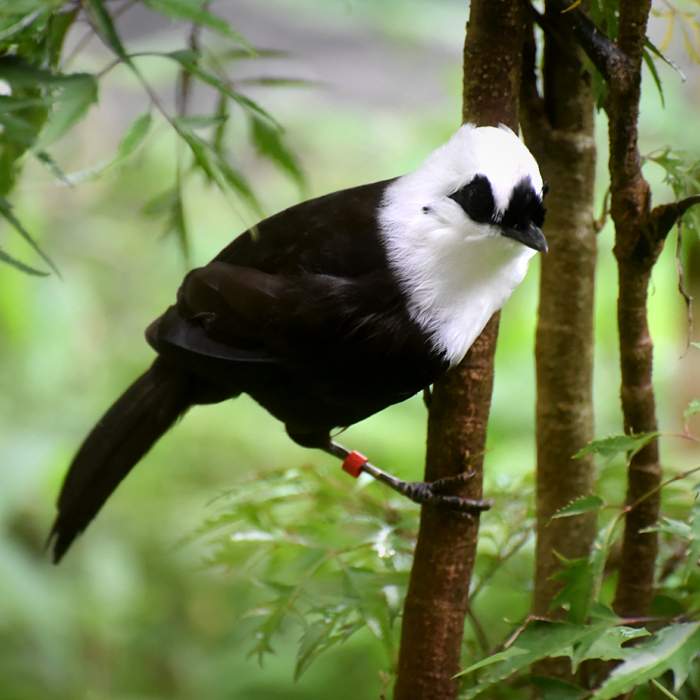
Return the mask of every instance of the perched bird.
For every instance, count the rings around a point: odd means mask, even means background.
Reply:
[[[50,537],[56,563],[93,518],[116,487],[159,438],[193,405],[219,402],[246,393],[285,424],[288,435],[299,445],[325,450],[343,459],[345,469],[356,476],[364,470],[414,500],[474,512],[484,504],[444,494],[441,485],[401,481],[330,440],[331,431],[357,422],[424,389],[462,359],[493,313],[499,309],[524,277],[531,256],[548,248],[542,232],[544,187],[536,161],[516,135],[506,128],[464,126],[415,171],[397,178],[343,190],[298,204],[265,220],[236,238],[207,265],[189,272],[180,287],[175,304],[149,326],[145,336],[158,355],[151,367],[120,396],[88,435],[71,464],[58,499],[58,512]]]

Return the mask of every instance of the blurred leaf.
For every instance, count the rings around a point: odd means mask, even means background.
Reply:
[[[151,128],[153,120],[150,112],[146,112],[140,116],[132,123],[123,137],[118,147],[117,154],[117,159],[122,160],[127,158],[133,154],[142,144],[145,140]]]
[[[52,261],[41,249],[30,234],[19,220],[13,213],[12,206],[5,198],[0,197],[0,215],[7,220],[40,257],[44,260],[55,273],[60,277],[60,273]]]
[[[552,519],[569,517],[596,511],[603,507],[606,503],[601,498],[595,495],[588,495],[574,500],[554,513]]]
[[[662,84],[659,76],[652,56],[649,50],[646,47],[643,51],[642,56],[645,63],[649,70],[658,92],[662,106],[665,108],[665,101]]]
[[[148,112],[140,116],[128,127],[119,144],[113,158],[76,172],[65,174],[62,179],[70,185],[76,185],[97,178],[113,167],[118,166],[136,152],[146,139],[150,131],[152,123],[152,115]]]
[[[583,700],[589,693],[584,689],[560,679],[547,677],[532,676],[531,679],[532,684],[537,690],[539,700]]]
[[[551,601],[550,609],[555,610],[560,606],[568,605],[569,610],[568,621],[578,624],[583,624],[587,619],[593,595],[593,578],[594,572],[590,566],[588,558],[567,559],[559,556],[562,567],[552,578],[563,583],[560,589]]]
[[[49,114],[46,124],[41,133],[37,148],[44,149],[58,140],[78,122],[85,114],[91,105],[96,103],[98,99],[98,82],[93,76],[86,74],[75,74],[66,77],[62,84],[62,88],[58,96],[54,101],[52,110]]]
[[[277,121],[265,110],[254,101],[234,89],[229,83],[202,67],[198,53],[188,49],[184,49],[171,52],[162,53],[152,52],[140,52],[132,56],[159,56],[176,61],[184,70],[198,78],[202,82],[209,85],[236,102],[247,111],[264,118],[279,128]]]
[[[594,659],[607,661],[625,658],[627,651],[622,645],[634,639],[647,636],[650,634],[646,629],[642,628],[629,627],[620,625],[594,632],[579,642],[574,650],[572,658],[572,669],[575,674],[580,664],[586,660]]]
[[[204,7],[202,0],[144,0],[145,4],[153,10],[176,19],[183,19],[198,25],[215,31],[241,45],[248,55],[255,56],[257,52],[242,35],[233,29],[225,19],[214,14]]]
[[[682,578],[684,583],[687,583],[694,569],[698,568],[698,563],[700,559],[700,504],[696,499],[692,506],[689,537],[689,546],[683,571]]]
[[[4,262],[28,274],[39,276],[48,276],[49,273],[35,269],[13,257],[0,248],[0,261]]]
[[[699,413],[700,413],[700,399],[692,399],[684,411],[683,416],[684,421],[687,425],[687,423],[691,417]]]
[[[252,131],[252,139],[259,153],[274,162],[290,176],[296,182],[300,189],[304,190],[305,178],[295,157],[285,145],[281,137],[280,132],[253,115],[251,119]]]
[[[179,125],[193,129],[199,129],[208,128],[212,126],[219,126],[226,119],[214,114],[212,115],[192,115],[176,117],[174,120]]]
[[[476,697],[496,684],[505,680],[517,672],[525,669],[535,662],[548,657],[570,656],[573,644],[587,637],[594,631],[603,629],[610,624],[602,621],[594,626],[575,625],[563,622],[534,621],[529,624],[506,651],[499,652],[497,661],[485,668],[484,673],[480,675],[477,682],[460,696],[467,700]],[[485,666],[491,657],[469,667],[456,675],[461,676]]]
[[[632,435],[620,434],[592,441],[573,455],[573,458],[580,458],[589,454],[594,454],[609,459],[621,453],[636,453],[651,441],[659,436],[660,432],[650,432],[641,434]]]
[[[623,649],[625,661],[613,670],[609,677],[592,696],[595,700],[607,700],[629,692],[635,688],[669,671],[674,675],[674,690],[678,690],[687,678],[691,663],[700,652],[700,622],[672,624],[658,631],[650,640],[629,649]]]
[[[109,12],[106,8],[102,0],[86,0],[86,4],[90,9],[95,22],[96,29],[104,41],[114,52],[119,58],[127,64],[131,65],[131,60],[124,47]]]

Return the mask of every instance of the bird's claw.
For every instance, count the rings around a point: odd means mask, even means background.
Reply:
[[[475,515],[491,508],[492,501],[473,499],[445,493],[447,491],[466,482],[473,476],[473,472],[465,472],[456,476],[443,478],[432,482],[403,482],[403,488],[397,489],[412,501],[422,505],[429,505],[454,511],[462,514]]]

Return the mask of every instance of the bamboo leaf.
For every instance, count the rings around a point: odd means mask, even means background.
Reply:
[[[280,129],[279,123],[267,111],[254,101],[237,91],[226,81],[201,66],[197,52],[187,49],[164,53],[152,52],[139,52],[131,57],[146,56],[159,56],[175,61],[186,71],[197,78],[202,82],[209,85],[236,102],[244,109],[252,114],[262,117]]]
[[[51,259],[42,250],[18,218],[13,214],[12,205],[4,197],[0,197],[0,215],[7,220],[30,246],[49,266],[60,278],[61,274]]]
[[[30,266],[11,256],[0,247],[0,261],[1,261],[28,274],[38,276],[48,276],[49,273],[37,269]]]
[[[642,55],[643,59],[651,74],[659,95],[662,106],[665,108],[665,101],[662,84],[652,57],[649,51],[645,49]]]
[[[86,0],[86,4],[90,9],[94,19],[97,30],[100,35],[105,42],[121,60],[130,65],[131,60],[126,51],[109,12],[106,8],[102,0]]]
[[[96,103],[98,99],[98,82],[93,76],[86,74],[76,74],[66,78],[41,133],[37,147],[43,150],[57,141],[79,121],[83,118],[90,106]]]
[[[152,116],[150,112],[146,112],[137,118],[128,129],[121,140],[117,150],[117,160],[124,160],[133,154],[143,143],[147,137],[153,122]]]
[[[216,15],[204,7],[201,0],[145,0],[146,5],[155,11],[175,19],[185,20],[214,31],[238,43],[249,56],[256,56],[256,51],[242,35],[233,29],[225,19]]]
[[[253,115],[251,119],[252,131],[252,140],[260,154],[274,162],[292,178],[303,191],[305,184],[305,179],[297,160],[284,143],[281,137],[280,132]]]

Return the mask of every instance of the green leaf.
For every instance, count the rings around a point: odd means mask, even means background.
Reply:
[[[689,419],[694,415],[700,413],[700,399],[693,399],[688,405],[683,414],[683,418],[685,423],[687,424]]]
[[[247,53],[252,56],[256,56],[256,51],[242,35],[233,29],[225,19],[214,14],[205,8],[201,0],[145,0],[145,4],[153,10],[176,19],[186,20],[198,25],[212,30],[234,41],[244,48]]]
[[[66,77],[62,84],[62,88],[54,102],[46,123],[41,133],[37,147],[43,150],[57,141],[79,121],[86,113],[91,105],[96,103],[98,99],[98,84],[94,76],[86,74],[75,74]]]
[[[129,157],[140,147],[147,137],[153,122],[152,116],[150,112],[146,112],[136,119],[127,130],[120,143],[117,150],[117,160],[123,160]]]
[[[573,455],[574,458],[580,458],[589,454],[594,454],[609,459],[621,453],[636,453],[651,441],[659,436],[660,432],[651,432],[633,435],[621,434],[592,441]]]
[[[65,175],[64,178],[67,184],[74,185],[95,179],[110,169],[120,164],[136,152],[146,139],[151,128],[152,120],[150,113],[145,113],[140,116],[129,126],[118,145],[116,153],[112,159],[106,160],[82,170]]]
[[[557,511],[552,515],[552,519],[570,517],[596,511],[603,507],[606,503],[601,498],[595,495],[588,495],[574,500]]]
[[[274,162],[292,178],[303,191],[305,184],[305,179],[297,160],[284,143],[278,130],[271,127],[259,118],[251,116],[252,140],[260,154]]]
[[[12,209],[12,205],[4,198],[0,196],[0,215],[8,221],[37,254],[43,259],[56,274],[60,277],[60,273],[53,262],[42,250],[34,240],[31,235],[15,215]]]
[[[166,53],[150,52],[141,52],[131,57],[146,56],[158,56],[171,59],[179,64],[184,70],[198,78],[202,82],[211,86],[221,93],[238,103],[242,108],[251,113],[264,118],[274,125],[280,128],[278,123],[270,114],[254,101],[237,91],[226,81],[202,67],[197,53],[191,50],[185,49]]]
[[[109,12],[106,8],[102,0],[86,0],[86,4],[90,9],[94,19],[97,30],[100,35],[105,42],[124,63],[130,64],[131,60],[124,47]]]
[[[593,596],[594,584],[593,578],[594,572],[587,558],[568,559],[558,556],[563,565],[562,569],[554,574],[553,578],[564,583],[551,602],[551,609],[555,609],[560,606],[568,605],[569,610],[568,621],[578,624],[583,624],[588,616],[589,611]]]
[[[10,265],[28,274],[39,276],[48,276],[49,273],[41,271],[26,264],[11,256],[0,247],[0,261]]]
[[[613,671],[608,678],[593,695],[594,700],[607,700],[622,695],[670,670],[674,676],[674,690],[678,689],[685,681],[688,675],[691,663],[700,652],[700,622],[670,625],[662,629],[647,642],[624,651],[624,662]]]
[[[606,661],[625,658],[627,651],[622,645],[634,639],[647,636],[650,634],[646,629],[623,626],[617,626],[610,628],[593,632],[576,645],[572,658],[573,671],[575,674],[579,666],[584,660],[595,659]]]
[[[643,59],[651,74],[656,87],[663,107],[665,108],[665,102],[662,84],[653,59],[648,49],[645,49],[642,55]]]
[[[467,689],[461,697],[467,700],[476,697],[496,684],[505,680],[517,672],[527,668],[533,663],[547,657],[571,656],[571,645],[588,636],[592,630],[609,626],[609,622],[601,622],[592,627],[562,622],[535,621],[529,624],[506,652],[500,652],[498,661],[488,666],[475,685]],[[485,665],[491,657],[468,668],[457,675],[461,676]]]
[[[533,676],[531,680],[532,685],[537,689],[537,697],[541,700],[583,700],[589,693],[582,688],[557,678]]]
[[[690,576],[697,567],[700,556],[700,503],[696,500],[693,505],[691,513],[691,520],[689,530],[689,542],[690,542],[682,575],[683,582],[687,583]]]

